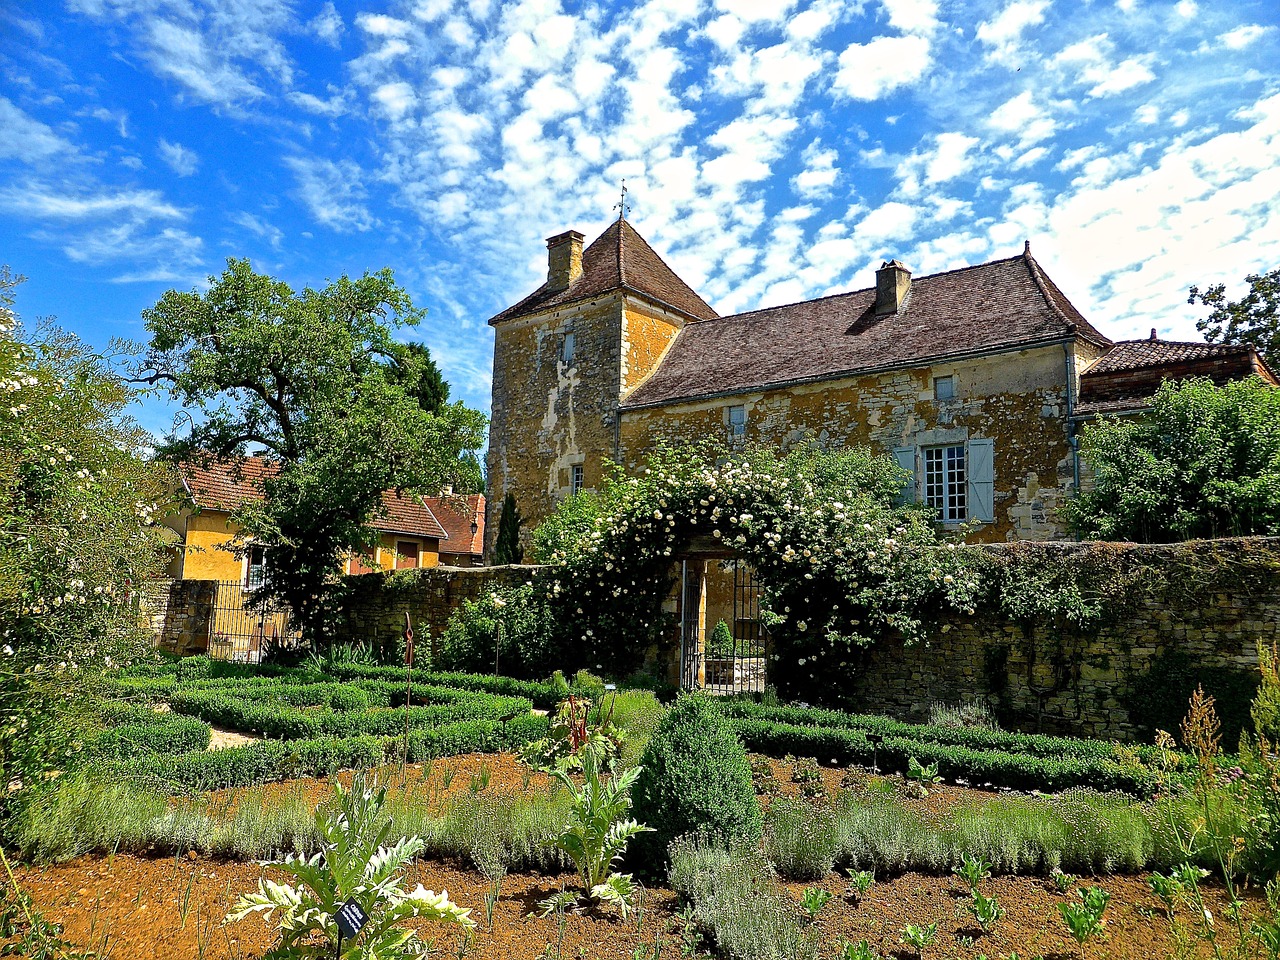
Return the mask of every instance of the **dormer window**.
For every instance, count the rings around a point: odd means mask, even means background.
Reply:
[[[954,378],[949,375],[945,376],[939,376],[934,378],[934,388],[935,400],[940,401],[948,401],[955,398],[955,391]]]
[[[567,365],[572,364],[574,359],[575,341],[574,333],[571,331],[565,333],[562,344],[561,357],[563,363]]]

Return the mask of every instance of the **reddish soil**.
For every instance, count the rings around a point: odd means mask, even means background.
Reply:
[[[259,957],[274,941],[274,929],[257,917],[223,928],[220,921],[240,893],[253,890],[261,876],[283,879],[278,871],[252,863],[222,862],[196,857],[150,859],[122,856],[84,858],[59,866],[19,869],[18,878],[48,919],[65,925],[68,940],[111,958],[195,958],[249,960]],[[877,882],[859,904],[846,894],[844,880],[832,875],[819,884],[789,884],[786,888],[798,903],[806,886],[821,886],[834,895],[816,921],[823,958],[837,958],[839,941],[865,939],[887,956],[914,957],[899,943],[904,924],[938,922],[938,933],[925,958],[1005,957],[1014,950],[1024,958],[1081,957],[1056,908],[1066,897],[1045,878],[995,878],[984,885],[985,895],[996,895],[1008,914],[985,936],[964,910],[969,897],[956,878],[911,874]],[[623,922],[612,914],[567,915],[562,932],[555,918],[530,918],[537,902],[565,885],[573,887],[576,876],[511,875],[504,879],[491,931],[482,906],[490,883],[472,868],[430,861],[415,863],[407,873],[408,884],[448,890],[455,901],[470,909],[479,926],[465,955],[473,957],[533,960],[548,955],[573,960],[637,957],[637,950],[660,944],[663,957],[681,956],[676,897],[667,889],[649,890],[639,918]],[[1103,937],[1084,948],[1084,957],[1146,960],[1173,955],[1210,956],[1207,950],[1183,954],[1144,878],[1108,877],[1081,881],[1104,887],[1112,894]],[[510,756],[470,755],[408,768],[408,783],[428,804],[471,786],[488,771],[488,791],[520,791],[547,785],[551,778],[529,773]],[[426,923],[418,925],[424,939],[435,939],[436,955],[461,956],[459,933]],[[268,795],[302,790],[313,803],[329,795],[326,780],[305,780],[268,786]],[[927,800],[904,800],[938,812],[977,792],[941,786]],[[1231,943],[1230,925],[1222,914],[1223,893],[1215,888],[1209,897],[1223,945]],[[772,763],[780,794],[799,795],[790,764]],[[839,793],[846,770],[822,768],[824,788],[830,797]],[[856,789],[872,789],[868,775],[852,774],[845,783]],[[244,791],[224,791],[213,798],[215,803],[234,804]],[[398,767],[380,770],[384,782],[399,781]],[[1259,899],[1250,895],[1251,913]]]

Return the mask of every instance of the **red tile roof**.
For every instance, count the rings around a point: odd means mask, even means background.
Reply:
[[[254,457],[247,457],[237,461],[215,461],[208,464],[186,463],[179,466],[179,472],[186,490],[195,505],[205,510],[232,512],[248,501],[260,498],[262,481],[276,472],[276,464]],[[446,540],[450,536],[423,498],[384,490],[382,497],[382,515],[376,515],[369,524],[379,531]]]
[[[481,494],[471,494],[425,498],[425,502],[448,533],[449,546],[445,553],[478,557],[483,554],[483,546],[485,515],[485,496]],[[473,518],[477,525],[475,535],[470,531]]]
[[[1238,356],[1248,363],[1255,349],[1249,344],[1213,344],[1198,342],[1179,342],[1154,339],[1118,341],[1112,350],[1098,360],[1086,371],[1085,376],[1124,371],[1133,371],[1171,364]]]
[[[876,316],[874,287],[843,294],[685,325],[659,368],[624,401],[625,408],[667,404],[688,399],[762,389],[798,381],[816,381],[885,368],[926,364],[952,356],[1050,342],[1078,336],[1106,347],[1112,342],[1089,324],[1031,257],[1029,248],[1020,256],[913,279],[906,299],[898,314]]]
[[[584,250],[582,259],[583,275],[567,288],[551,291],[545,283],[530,295],[488,320],[492,324],[587,299],[617,290],[634,292],[672,308],[696,320],[714,319],[718,314],[698,294],[683,282],[626,220],[617,220]]]

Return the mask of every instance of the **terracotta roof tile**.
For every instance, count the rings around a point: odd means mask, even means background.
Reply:
[[[1245,344],[1213,344],[1198,342],[1179,342],[1154,339],[1118,341],[1112,349],[1085,371],[1085,376],[1125,371],[1133,371],[1171,364],[1213,359],[1230,356],[1251,357],[1254,348]]]
[[[255,457],[246,457],[238,462],[216,461],[205,466],[195,463],[185,463],[178,467],[184,485],[194,504],[203,509],[232,512],[247,502],[260,498],[262,481],[276,472],[275,464]],[[382,495],[383,515],[374,517],[370,525],[383,532],[404,534],[444,540],[450,536],[422,498],[385,490]]]
[[[625,400],[623,407],[665,404],[699,397],[761,389],[790,382],[823,379],[901,365],[921,364],[965,353],[1029,345],[1078,335],[1106,347],[1111,342],[1087,322],[1045,275],[1026,250],[1021,256],[913,279],[902,309],[894,315],[876,316],[874,288],[690,324],[682,330],[658,370]]]
[[[485,498],[483,494],[425,498],[424,501],[448,533],[450,547],[445,552],[453,554],[468,554],[474,557],[482,556],[483,550],[485,511]],[[478,526],[474,534],[470,531],[473,518]]]
[[[491,324],[587,299],[621,289],[633,291],[671,307],[695,320],[713,319],[719,315],[698,294],[686,285],[626,220],[617,220],[585,249],[582,260],[583,275],[568,287],[557,291],[550,291],[545,283],[527,297],[490,319]]]

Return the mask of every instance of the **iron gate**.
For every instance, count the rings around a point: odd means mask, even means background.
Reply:
[[[719,647],[711,645],[711,632],[705,619],[703,598],[705,561],[682,560],[680,577],[681,689],[701,689],[711,693],[763,692],[766,684],[766,657],[767,637],[759,619],[761,588],[750,565],[744,561],[735,560],[719,561],[722,570],[733,573],[730,640],[727,646]]]
[[[250,591],[238,581],[218,581],[212,594],[208,618],[208,651],[210,656],[217,659],[256,663],[261,661],[263,649],[270,644],[284,641],[297,642],[299,632],[291,627],[288,608],[275,605],[249,605]]]

